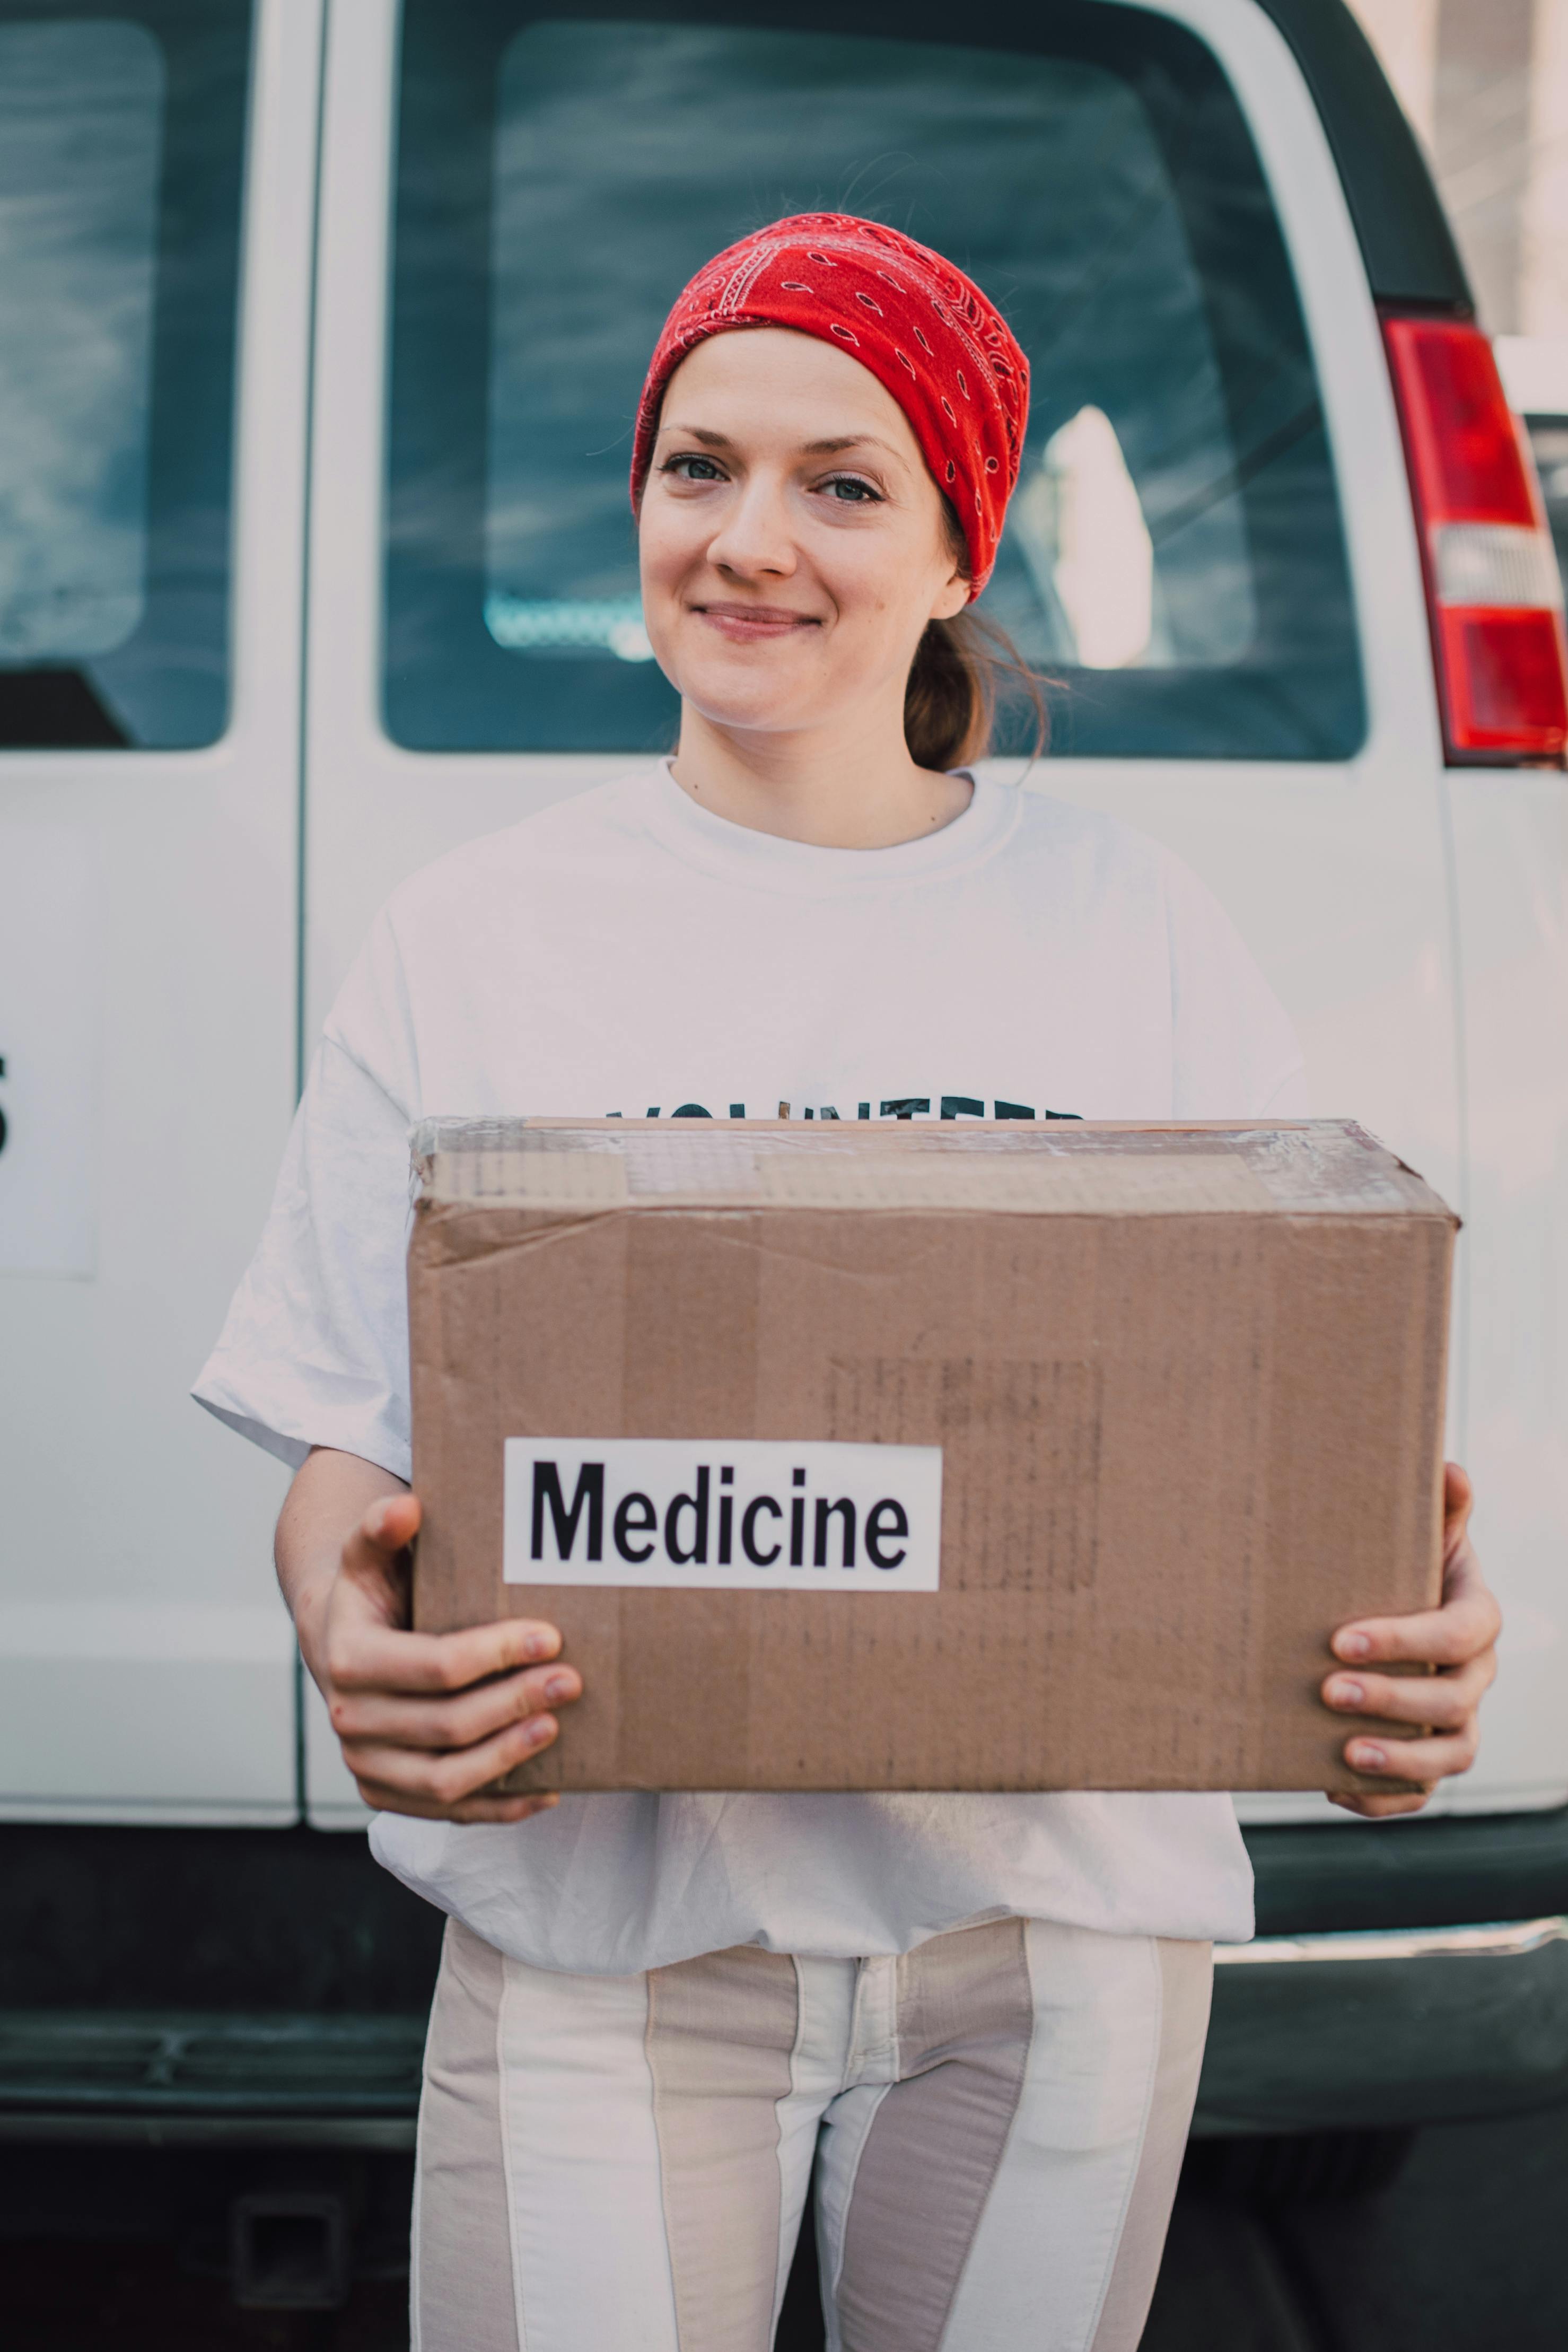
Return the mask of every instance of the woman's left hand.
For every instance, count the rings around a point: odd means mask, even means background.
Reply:
[[[1495,1642],[1502,1622],[1498,1603],[1486,1584],[1467,1529],[1473,1498],[1470,1482],[1458,1465],[1448,1464],[1445,1474],[1445,1537],[1442,1602],[1435,1611],[1353,1622],[1337,1630],[1331,1645],[1342,1666],[1323,1682],[1322,1697],[1334,1710],[1431,1727],[1427,1735],[1406,1740],[1354,1737],[1345,1743],[1345,1759],[1360,1773],[1419,1783],[1419,1791],[1380,1794],[1330,1791],[1332,1802],[1372,1819],[1419,1811],[1441,1778],[1468,1771],[1479,1749],[1478,1704],[1497,1673]],[[1437,1670],[1429,1675],[1391,1675],[1366,1669],[1391,1663],[1421,1664]]]

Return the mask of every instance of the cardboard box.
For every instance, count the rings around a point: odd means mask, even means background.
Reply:
[[[1355,1614],[1430,1606],[1440,1587],[1441,1457],[1449,1272],[1457,1220],[1419,1178],[1350,1122],[1281,1127],[432,1121],[414,1137],[420,1181],[409,1259],[414,1481],[426,1510],[415,1568],[415,1622],[437,1630],[521,1612],[557,1622],[586,1685],[556,1744],[511,1785],[573,1789],[1313,1789],[1358,1785],[1339,1755],[1347,1730],[1317,1698],[1333,1628]]]

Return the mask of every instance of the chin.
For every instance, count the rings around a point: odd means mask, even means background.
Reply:
[[[685,703],[712,725],[728,730],[790,730],[812,723],[811,713],[821,711],[821,697],[797,678],[786,683],[753,660],[721,665],[716,675],[713,665],[680,665],[672,678]]]
[[[804,711],[792,707],[783,709],[772,699],[756,701],[730,697],[709,696],[685,689],[682,697],[686,705],[716,729],[737,734],[784,733],[799,731],[813,723]]]

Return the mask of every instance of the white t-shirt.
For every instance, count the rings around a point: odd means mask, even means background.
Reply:
[[[411,1124],[430,1115],[657,1116],[900,1118],[1293,1118],[1305,1109],[1301,1055],[1288,1022],[1228,919],[1199,882],[1165,850],[1112,819],[982,778],[966,812],[940,832],[883,850],[841,851],[772,837],[715,817],[682,792],[664,764],[593,791],[450,855],[401,887],[380,915],[324,1028],[261,1243],[194,1393],[212,1412],[294,1465],[322,1444],[410,1475],[404,1270]],[[899,1952],[955,1926],[1018,1914],[1123,1933],[1240,1941],[1251,1934],[1250,1873],[1228,1799],[1220,1794],[627,1794],[565,1796],[557,1811],[517,1825],[459,1826],[382,1814],[371,1832],[376,1855],[410,1885],[508,1954],[549,1969],[624,1974],[738,1944],[841,1958]]]

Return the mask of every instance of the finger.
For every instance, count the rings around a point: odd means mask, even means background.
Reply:
[[[1420,1738],[1375,1739],[1357,1735],[1347,1741],[1343,1751],[1347,1761],[1355,1771],[1375,1778],[1380,1776],[1427,1785],[1469,1769],[1479,1749],[1479,1738],[1473,1722],[1461,1733]]]
[[[519,1822],[556,1807],[559,1801],[555,1791],[521,1796],[474,1796],[448,1808],[414,1799],[374,1782],[361,1780],[359,1790],[365,1802],[374,1810],[425,1819],[446,1819],[464,1823]]]
[[[581,1679],[575,1668],[558,1664],[484,1683],[468,1691],[445,1698],[413,1698],[381,1688],[363,1692],[335,1690],[329,1707],[331,1726],[339,1738],[443,1753],[470,1748],[495,1733],[581,1696]]]
[[[334,1690],[380,1690],[408,1693],[450,1693],[559,1654],[562,1639],[557,1627],[519,1617],[444,1634],[423,1634],[388,1625],[369,1615],[335,1616],[328,1630],[326,1664]]]
[[[1461,1668],[1439,1675],[1396,1677],[1375,1674],[1330,1675],[1322,1687],[1324,1702],[1340,1712],[1357,1713],[1394,1721],[1427,1725],[1444,1731],[1456,1731],[1471,1717],[1496,1674],[1496,1653],[1489,1649]]]
[[[1425,1664],[1446,1667],[1464,1664],[1490,1647],[1501,1627],[1500,1611],[1478,1570],[1461,1555],[1451,1564],[1441,1608],[1398,1616],[1355,1621],[1337,1630],[1330,1645],[1334,1654],[1347,1664],[1391,1662]]]
[[[1369,1819],[1381,1819],[1419,1811],[1429,1802],[1430,1790],[1402,1793],[1375,1794],[1347,1791],[1327,1791],[1331,1802],[1346,1811]]]
[[[487,1786],[549,1746],[558,1735],[559,1726],[555,1717],[545,1713],[511,1726],[466,1748],[438,1754],[371,1740],[347,1739],[341,1743],[345,1760],[357,1780],[369,1780],[444,1811]]]

